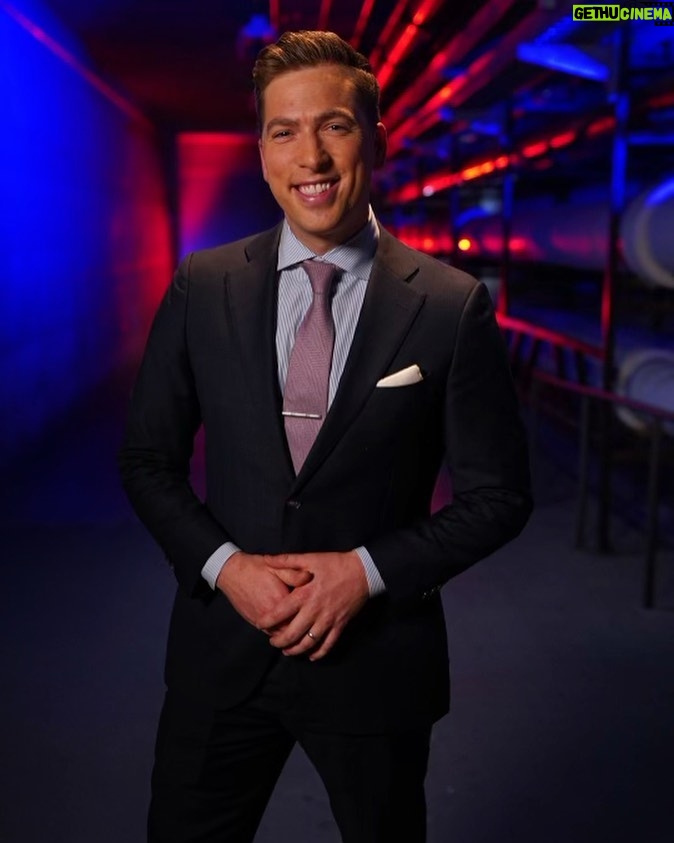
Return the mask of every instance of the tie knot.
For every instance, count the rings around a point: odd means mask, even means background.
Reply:
[[[331,263],[308,260],[301,263],[308,276],[311,284],[314,295],[327,295],[329,293],[337,271],[337,266]]]

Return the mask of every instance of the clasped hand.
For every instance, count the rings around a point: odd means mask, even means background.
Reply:
[[[218,577],[217,585],[241,616],[269,636],[270,644],[289,656],[307,654],[312,661],[323,658],[334,646],[348,622],[363,608],[369,596],[368,586],[362,564],[357,554],[353,551],[344,553],[338,552],[272,555],[255,555],[238,552],[230,558]]]

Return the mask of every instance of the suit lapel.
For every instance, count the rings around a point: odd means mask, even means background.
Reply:
[[[279,226],[252,240],[245,251],[249,262],[242,267],[229,273],[226,278],[226,295],[231,314],[231,323],[237,339],[244,378],[256,410],[260,447],[269,448],[269,453],[280,457],[274,463],[285,474],[287,483],[292,481],[294,474],[287,447],[281,412],[282,400],[278,383],[278,371],[275,342],[278,292],[276,260],[281,227]]]
[[[408,283],[418,271],[418,264],[410,251],[402,247],[390,234],[382,229],[378,249],[353,341],[336,394],[321,430],[297,478],[295,489],[301,487],[320,466],[334,448],[364,404],[379,379],[383,376],[401,345],[425,299],[424,295],[417,292]]]

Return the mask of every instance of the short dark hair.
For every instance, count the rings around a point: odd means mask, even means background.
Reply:
[[[264,91],[275,78],[289,71],[326,64],[332,64],[352,69],[355,87],[367,118],[374,125],[380,121],[380,87],[367,58],[333,32],[304,30],[284,33],[276,43],[268,45],[261,50],[254,65],[253,73],[254,89],[258,126],[261,132],[263,120]]]

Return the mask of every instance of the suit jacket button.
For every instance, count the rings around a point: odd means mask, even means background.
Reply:
[[[286,506],[297,510],[301,507],[301,502],[297,500],[293,499],[286,501]]]

